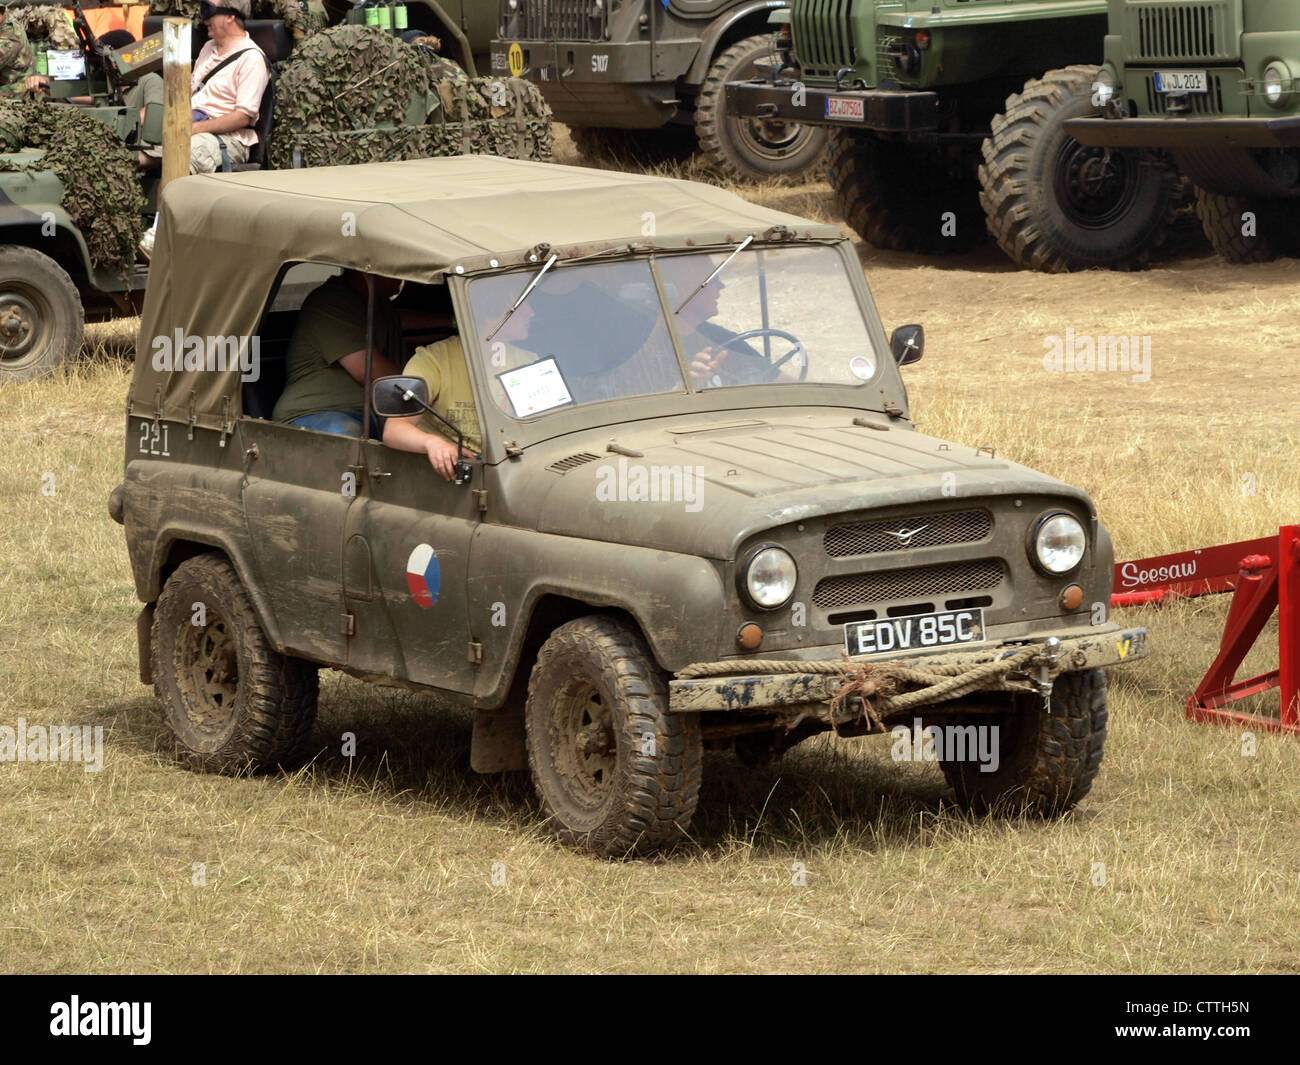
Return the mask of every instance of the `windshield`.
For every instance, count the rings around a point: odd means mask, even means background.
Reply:
[[[763,384],[860,384],[875,377],[879,364],[842,259],[833,247],[800,247],[741,251],[728,263],[732,250],[617,262],[595,262],[549,270],[481,352],[494,402],[509,415],[522,418],[555,409],[612,399],[688,391],[673,345],[675,333],[689,369],[689,388],[696,390]],[[536,270],[476,278],[467,289],[479,336],[490,334],[537,275]],[[658,267],[668,305],[660,300],[653,269]]]

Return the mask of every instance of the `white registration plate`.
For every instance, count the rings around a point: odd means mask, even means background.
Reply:
[[[827,118],[864,122],[864,104],[862,99],[838,97],[826,97],[825,104],[825,114]]]
[[[1208,91],[1206,71],[1158,71],[1153,74],[1156,91],[1162,93],[1204,93]]]
[[[846,649],[849,655],[867,655],[885,652],[933,648],[979,642],[984,640],[984,621],[982,608],[939,612],[912,616],[848,623],[844,625]]]

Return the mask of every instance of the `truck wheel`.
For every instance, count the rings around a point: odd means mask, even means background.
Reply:
[[[295,760],[310,735],[317,708],[318,677],[316,665],[275,652],[266,639],[250,600],[233,566],[221,556],[205,554],[184,561],[169,577],[156,604],[151,637],[151,666],[163,721],[174,738],[177,757],[191,768],[209,772],[238,773],[269,769]]]
[[[831,135],[828,175],[841,216],[865,241],[882,250],[936,254],[964,252],[987,239],[972,162],[958,151],[882,140],[872,134],[835,130]]]
[[[1027,82],[1022,93],[1009,96],[1004,112],[992,118],[991,134],[983,143],[979,179],[988,228],[1006,254],[1020,266],[1053,273],[1095,267],[1131,270],[1144,264],[1166,237],[1174,214],[1177,175],[1154,156],[1137,150],[1085,147],[1066,134],[1062,124],[1068,119],[1092,114],[1091,87],[1096,67],[1072,66]]]
[[[998,725],[998,769],[983,773],[977,761],[939,760],[946,779],[956,792],[958,801],[978,812],[1018,813],[1023,811],[1052,817],[1065,813],[1089,792],[1102,760],[1107,720],[1107,682],[1103,669],[1058,675],[1051,696],[1051,712],[1046,711],[1039,696],[1011,696],[1011,707],[1005,714],[971,714],[955,723],[962,725]]]
[[[1300,254],[1300,200],[1269,200],[1211,193],[1197,187],[1196,192],[1196,212],[1206,236],[1217,253],[1230,263],[1241,264],[1269,261],[1279,256]],[[1254,235],[1245,235],[1247,212],[1254,215]]]
[[[671,124],[659,128],[645,129],[621,129],[602,127],[569,127],[570,137],[578,151],[587,161],[637,167],[656,166],[668,162],[685,160],[696,150],[697,145],[693,130],[687,126]]]
[[[703,742],[697,716],[668,713],[667,684],[640,633],[631,625],[612,617],[590,616],[567,623],[553,633],[540,650],[531,675],[525,713],[526,742],[532,779],[543,808],[564,841],[612,858],[651,851],[673,841],[687,828],[696,806],[701,779]]]
[[[748,80],[755,71],[757,61],[767,58],[772,52],[771,34],[751,37],[738,42],[717,56],[709,70],[695,103],[695,127],[700,146],[710,165],[721,175],[739,182],[762,182],[774,179],[816,178],[825,161],[829,141],[827,129],[784,120],[735,117],[726,115],[725,86],[727,82]]]
[[[9,244],[0,248],[0,379],[19,381],[52,374],[68,355],[80,349],[84,333],[84,313],[79,294],[70,277],[54,259],[31,248]]]

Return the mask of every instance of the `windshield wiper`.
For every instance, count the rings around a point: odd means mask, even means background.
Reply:
[[[555,263],[559,258],[558,253],[553,252],[546,262],[532,279],[521,295],[515,302],[495,328],[486,336],[485,341],[491,341],[499,331],[509,320],[514,313],[524,302],[545,274]]]
[[[755,239],[752,234],[743,240],[723,262],[708,275],[675,311],[674,315],[680,315],[681,311],[713,281],[730,262]]]

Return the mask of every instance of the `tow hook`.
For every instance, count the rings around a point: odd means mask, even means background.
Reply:
[[[1050,637],[1042,644],[1043,648],[1034,660],[1038,668],[1036,677],[1031,679],[1034,689],[1044,698],[1044,706],[1048,713],[1052,712],[1050,698],[1053,687],[1052,670],[1058,664],[1060,657],[1060,640],[1056,637]]]

